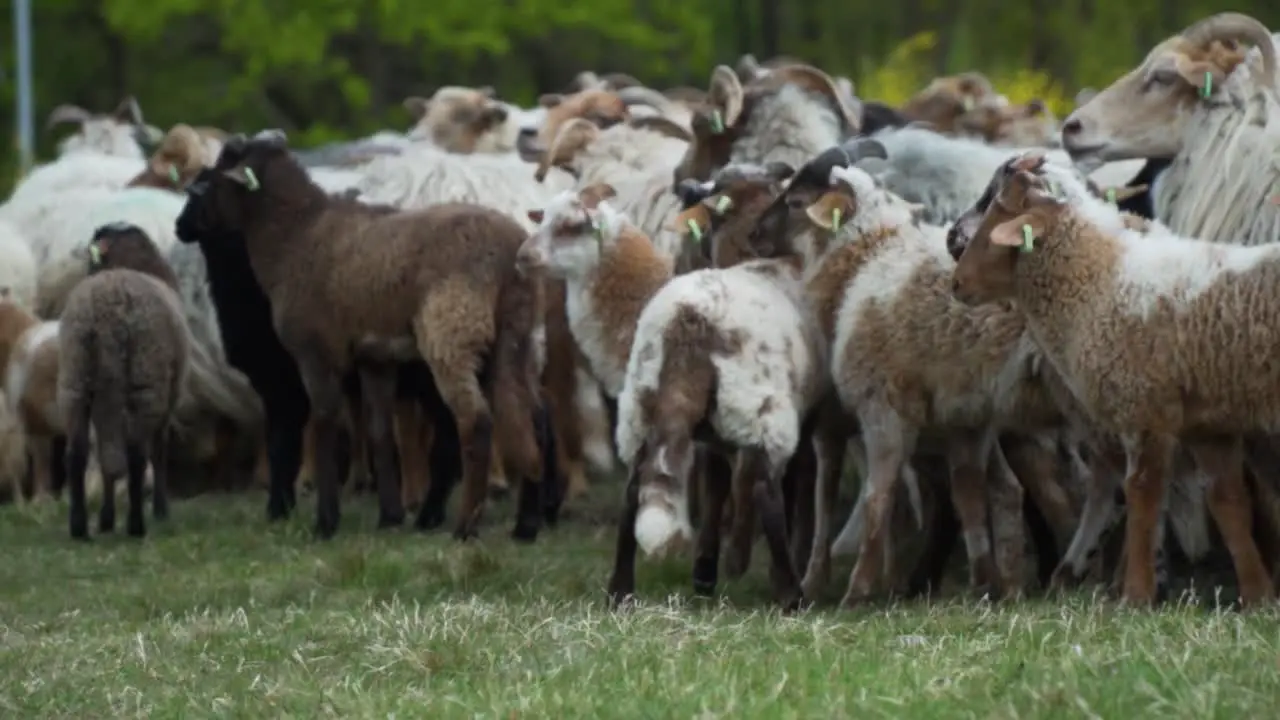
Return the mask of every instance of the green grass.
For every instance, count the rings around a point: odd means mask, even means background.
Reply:
[[[310,505],[291,523],[267,527],[260,496],[199,499],[175,504],[173,519],[141,543],[117,536],[77,545],[67,537],[64,508],[0,509],[0,718],[320,718],[950,718],[973,717],[1232,718],[1273,716],[1280,693],[1280,624],[1274,611],[1243,615],[1187,605],[1139,613],[1086,597],[993,606],[977,602],[913,603],[842,612],[823,607],[796,617],[781,617],[769,607],[763,543],[747,578],[724,585],[717,601],[691,600],[688,560],[640,564],[638,608],[620,615],[607,611],[602,593],[611,565],[613,530],[608,525],[568,522],[527,548],[508,541],[510,503],[491,508],[484,536],[475,544],[457,546],[443,533],[375,532],[370,499],[349,500],[339,537],[322,545],[309,539]]]

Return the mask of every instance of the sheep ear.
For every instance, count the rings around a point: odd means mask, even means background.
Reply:
[[[806,209],[806,215],[816,225],[825,229],[833,231],[838,230],[842,224],[852,216],[854,209],[853,200],[847,194],[839,192],[827,192],[821,198]]]
[[[1215,65],[1206,61],[1194,61],[1185,55],[1180,53],[1175,58],[1175,70],[1190,86],[1197,90],[1197,94],[1206,99],[1211,96],[1215,87],[1225,80],[1225,74]]]
[[[253,170],[245,165],[240,165],[223,172],[223,174],[230,179],[245,186],[248,191],[257,191],[260,187],[260,183]]]
[[[701,241],[712,225],[709,211],[703,204],[698,204],[678,214],[669,227],[673,231],[683,234],[689,234],[696,240]]]
[[[1108,201],[1117,204],[1147,191],[1149,186],[1145,184],[1135,186],[1115,188],[1108,189],[1107,194]]]
[[[415,120],[420,119],[426,115],[429,107],[429,99],[418,96],[411,96],[404,99],[403,106]]]
[[[1041,237],[1045,228],[1042,221],[1030,215],[1024,214],[1002,223],[993,228],[990,234],[990,240],[993,244],[1005,247],[1021,248],[1028,251],[1034,248],[1034,239]]]
[[[543,222],[544,216],[544,210],[540,209],[531,209],[533,210],[528,210],[526,214],[528,219],[535,224],[539,225]]]

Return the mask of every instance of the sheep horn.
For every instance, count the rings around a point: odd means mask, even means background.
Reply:
[[[834,102],[847,122],[852,133],[856,134],[861,128],[861,119],[857,110],[838,88],[834,80],[824,71],[809,65],[788,65],[771,72],[771,77],[777,77],[783,82],[789,82],[813,91],[824,93]]]
[[[134,96],[127,96],[120,103],[114,111],[112,117],[122,123],[137,125],[143,125],[144,121],[141,109]]]
[[[664,114],[672,111],[672,101],[657,91],[647,87],[636,85],[638,86],[627,87],[617,91],[616,94],[628,108],[633,105],[645,105],[653,108]]]
[[[675,193],[680,199],[684,210],[692,207],[711,195],[714,186],[713,182],[703,182],[693,179],[685,179],[676,186]]]
[[[852,165],[871,158],[884,159],[888,158],[887,150],[881,142],[872,138],[862,137],[855,140],[852,144],[848,144],[842,147],[848,153],[850,160],[848,164]]]
[[[719,65],[714,68],[711,76],[708,94],[712,104],[722,108],[725,117],[721,118],[724,127],[734,127],[742,113],[744,100],[744,92],[743,87],[737,75],[727,65]]]
[[[579,73],[575,78],[573,83],[577,92],[593,89],[602,89],[605,84],[595,72],[587,70]]]
[[[683,127],[668,118],[660,116],[652,116],[632,119],[629,124],[632,128],[650,130],[662,135],[687,142],[692,142],[692,135]]]
[[[1277,59],[1273,40],[1269,29],[1258,20],[1246,14],[1235,12],[1221,12],[1191,25],[1180,34],[1192,44],[1203,46],[1215,40],[1243,40],[1257,46],[1261,53],[1263,62],[1262,83],[1265,88],[1274,93],[1276,88]]]
[[[552,166],[561,167],[575,156],[585,145],[594,140],[600,131],[594,123],[584,118],[573,118],[561,127],[551,145],[543,154],[535,173],[535,179],[542,183]]]
[[[634,77],[623,73],[609,73],[603,79],[604,83],[615,90],[620,90],[635,87],[643,87],[643,83]]]
[[[92,114],[83,108],[75,105],[68,104],[64,104],[56,107],[50,114],[46,124],[46,130],[58,124],[65,123],[83,123],[93,118]]]
[[[261,144],[269,147],[282,148],[287,147],[287,135],[282,129],[276,128],[260,130],[250,141],[255,144]]]
[[[769,71],[763,68],[753,54],[748,53],[741,56],[735,67],[736,74],[742,81],[751,82],[765,75],[769,74]]]

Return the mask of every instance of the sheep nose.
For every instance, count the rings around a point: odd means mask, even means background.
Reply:
[[[1062,133],[1064,136],[1071,136],[1080,134],[1083,130],[1083,124],[1080,119],[1073,116],[1068,118],[1062,127]]]

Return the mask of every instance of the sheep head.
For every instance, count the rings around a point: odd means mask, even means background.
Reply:
[[[760,216],[749,240],[756,255],[760,257],[791,255],[797,252],[792,243],[795,234],[809,227],[804,211],[830,188],[832,168],[849,167],[870,158],[887,158],[887,151],[879,141],[868,138],[859,138],[850,142],[831,147],[809,161],[797,171],[785,190]]]
[[[937,78],[903,105],[902,114],[910,120],[924,121],[929,123],[941,132],[948,133],[953,131],[957,119],[983,105],[998,106],[997,96],[989,79],[979,72],[967,72],[952,76]]]
[[[90,274],[110,269],[130,269],[156,278],[176,291],[178,287],[177,279],[167,260],[147,233],[134,224],[120,221],[107,224],[96,229],[88,247],[90,260],[89,267]]]
[[[213,167],[200,172],[187,188],[188,200],[177,222],[178,235],[183,236],[185,217],[188,234],[197,239],[201,232],[223,235],[244,231],[262,209],[279,198],[273,196],[301,189],[322,194],[321,190],[312,183],[305,170],[289,153],[286,134],[281,130],[268,128],[249,138],[239,134],[228,138]]]
[[[841,89],[838,83],[823,71],[809,64],[782,64],[744,86],[732,69],[724,65],[717,66],[712,73],[706,105],[695,110],[692,120],[693,139],[684,157],[674,171],[673,186],[687,179],[707,179],[715,170],[729,163],[734,145],[748,130],[747,126],[753,110],[763,98],[774,96],[789,85],[825,96],[839,114],[849,134],[857,134],[861,124],[861,114],[856,99]]]
[[[543,95],[538,102],[548,110],[540,128],[521,128],[516,147],[521,157],[528,162],[540,163],[565,125],[576,119],[584,120],[600,128],[606,128],[631,119],[631,114],[626,104],[617,93],[608,90],[592,89],[566,96],[555,94]]]
[[[111,113],[95,114],[79,106],[68,104],[59,105],[50,114],[46,123],[46,130],[62,124],[72,124],[78,126],[78,132],[62,141],[60,148],[63,153],[80,149],[91,149],[112,154],[125,154],[125,148],[147,148],[156,143],[162,134],[157,128],[146,124],[136,99],[129,95]]]
[[[782,190],[783,183],[795,173],[794,169],[781,162],[762,166],[743,164],[729,166],[720,170],[712,180],[704,183],[691,180],[684,181],[676,190],[684,208],[668,225],[668,229],[682,234],[687,242],[695,245],[691,250],[705,263],[718,267],[727,267],[758,257],[751,247],[749,240],[758,218]]]
[[[605,202],[617,195],[613,186],[601,183],[579,189],[563,191],[551,199],[545,208],[527,211],[528,219],[538,226],[518,250],[516,263],[518,271],[525,273],[545,269],[555,278],[582,277],[593,270],[627,224],[625,217]]]
[[[897,232],[905,226],[917,224],[917,215],[923,208],[918,204],[909,202],[886,190],[866,171],[853,165],[830,167],[829,188],[803,211],[811,231],[797,233],[791,238],[792,251],[800,256],[806,265],[816,262],[835,247]]]
[[[1007,175],[1001,178],[1000,187],[980,221],[972,240],[962,251],[953,275],[953,296],[969,306],[995,302],[1012,297],[1015,291],[1015,269],[1022,255],[1036,251],[1036,243],[1045,240],[1058,226],[1060,215],[1070,207],[1069,203],[1052,191],[1044,177],[1021,167],[1036,163],[1036,158],[1032,156],[1019,159],[1012,164]]]
[[[1031,152],[1012,156],[998,166],[983,193],[971,208],[967,210],[953,223],[946,236],[946,246],[953,259],[958,260],[977,232],[985,215],[1006,182],[1016,172],[1021,171],[1039,173],[1046,163],[1046,156],[1041,153]]]
[[[210,154],[204,138],[191,126],[184,124],[177,124],[166,134],[142,171],[128,183],[128,187],[149,187],[179,190],[194,178],[203,167],[213,164],[216,156]]]
[[[1276,52],[1270,32],[1260,21],[1240,13],[1224,12],[1200,21],[1153,47],[1141,64],[1102,90],[1070,114],[1062,127],[1063,145],[1075,161],[1095,164],[1135,158],[1171,158],[1180,152],[1188,119],[1199,103],[1217,104],[1226,81],[1246,57],[1246,50],[1237,44],[1240,40],[1258,46],[1262,61],[1261,73],[1252,79],[1251,93],[1276,93]]]
[[[428,141],[448,152],[463,154],[479,152],[492,152],[510,149],[510,139],[503,143],[505,135],[515,136],[515,128],[508,133],[503,132],[505,125],[513,119],[507,105],[496,99],[496,93],[492,87],[475,88],[448,86],[439,89],[429,98],[414,96],[405,99],[403,103],[416,122],[406,136],[412,141]]]

